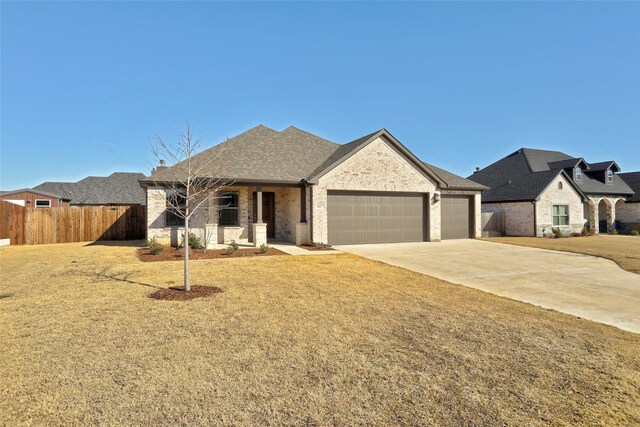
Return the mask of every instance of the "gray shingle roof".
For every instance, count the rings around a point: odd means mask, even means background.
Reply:
[[[45,182],[33,188],[35,189],[60,194],[64,197],[71,198],[71,205],[115,205],[138,204],[142,205],[146,204],[146,195],[144,189],[140,188],[139,180],[145,178],[145,174],[139,173],[116,172],[107,177],[99,177],[91,176],[74,183],[68,182]]]
[[[438,167],[427,163],[423,163],[436,175],[446,184],[446,188],[451,189],[485,190],[489,188],[478,183],[454,174]]]
[[[212,177],[247,182],[281,182],[294,183],[318,177],[325,171],[343,161],[378,135],[384,135],[415,161],[419,168],[432,175],[436,181],[444,187],[456,189],[484,190],[484,186],[431,165],[423,164],[384,129],[379,130],[342,145],[331,142],[291,126],[281,132],[260,125],[204,151],[193,157],[196,167],[207,164],[206,172]],[[173,167],[154,171],[151,176],[143,181],[149,183],[175,180],[181,176],[183,165],[179,163]]]
[[[630,202],[640,202],[640,172],[631,172],[627,173],[621,173],[617,175],[619,177],[636,193],[625,201]]]
[[[202,152],[193,157],[197,165],[207,165],[207,173],[218,178],[244,181],[298,182],[306,178],[317,168],[319,161],[327,158],[341,146],[291,126],[281,132],[260,125]],[[171,181],[179,177],[183,164],[179,164],[153,173],[149,179],[157,181]]]
[[[469,176],[468,178],[492,188],[483,194],[483,202],[491,202],[525,200],[535,200],[546,187],[561,171],[573,168],[582,159],[557,151],[552,151],[523,148],[515,152]],[[583,194],[602,195],[616,195],[625,196],[633,194],[633,190],[616,174],[613,183],[608,184],[597,178],[597,174],[593,174],[593,165],[599,168],[605,163],[609,166],[615,162],[604,162],[592,164],[584,162],[587,167],[580,181],[573,181],[570,174],[566,175]]]

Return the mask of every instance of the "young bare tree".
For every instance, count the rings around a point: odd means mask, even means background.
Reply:
[[[159,187],[167,189],[167,208],[184,222],[183,248],[184,252],[184,291],[191,291],[189,276],[189,243],[190,221],[196,212],[207,205],[210,199],[217,199],[219,194],[232,183],[215,176],[213,165],[221,150],[209,156],[194,157],[200,152],[202,140],[193,136],[191,125],[187,124],[186,133],[181,135],[176,146],[165,143],[160,136],[156,136],[152,148],[153,153],[162,166],[166,163],[166,167],[151,174],[151,180]]]

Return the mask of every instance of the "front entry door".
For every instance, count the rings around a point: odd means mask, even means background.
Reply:
[[[262,222],[267,224],[267,238],[275,238],[275,192],[262,192],[262,210],[263,215]],[[257,194],[255,191],[253,194],[253,223],[257,222]]]

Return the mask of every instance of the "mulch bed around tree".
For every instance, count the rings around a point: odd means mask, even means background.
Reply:
[[[149,295],[149,298],[160,300],[179,301],[185,301],[204,297],[223,292],[221,288],[210,286],[193,285],[189,292],[184,291],[182,287],[171,287],[167,289],[161,289]]]
[[[259,248],[243,248],[230,255],[226,253],[226,249],[212,250],[190,250],[189,257],[190,260],[216,259],[225,258],[250,257],[260,257],[276,255],[289,255],[274,248],[269,248],[266,253],[262,253]],[[162,253],[155,255],[151,254],[148,248],[144,248],[138,249],[137,254],[139,259],[144,262],[165,261],[172,261],[183,260],[183,249],[170,247],[165,249]]]
[[[300,247],[307,250],[312,251],[333,251],[334,249],[330,247],[326,246],[322,247],[323,246],[311,245],[301,245]]]

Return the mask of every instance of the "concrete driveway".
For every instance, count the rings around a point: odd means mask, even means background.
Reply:
[[[640,334],[640,276],[621,269],[612,261],[593,256],[474,240],[449,240],[436,243],[415,243],[337,246],[336,249],[397,266],[459,284],[592,320],[608,324]]]

